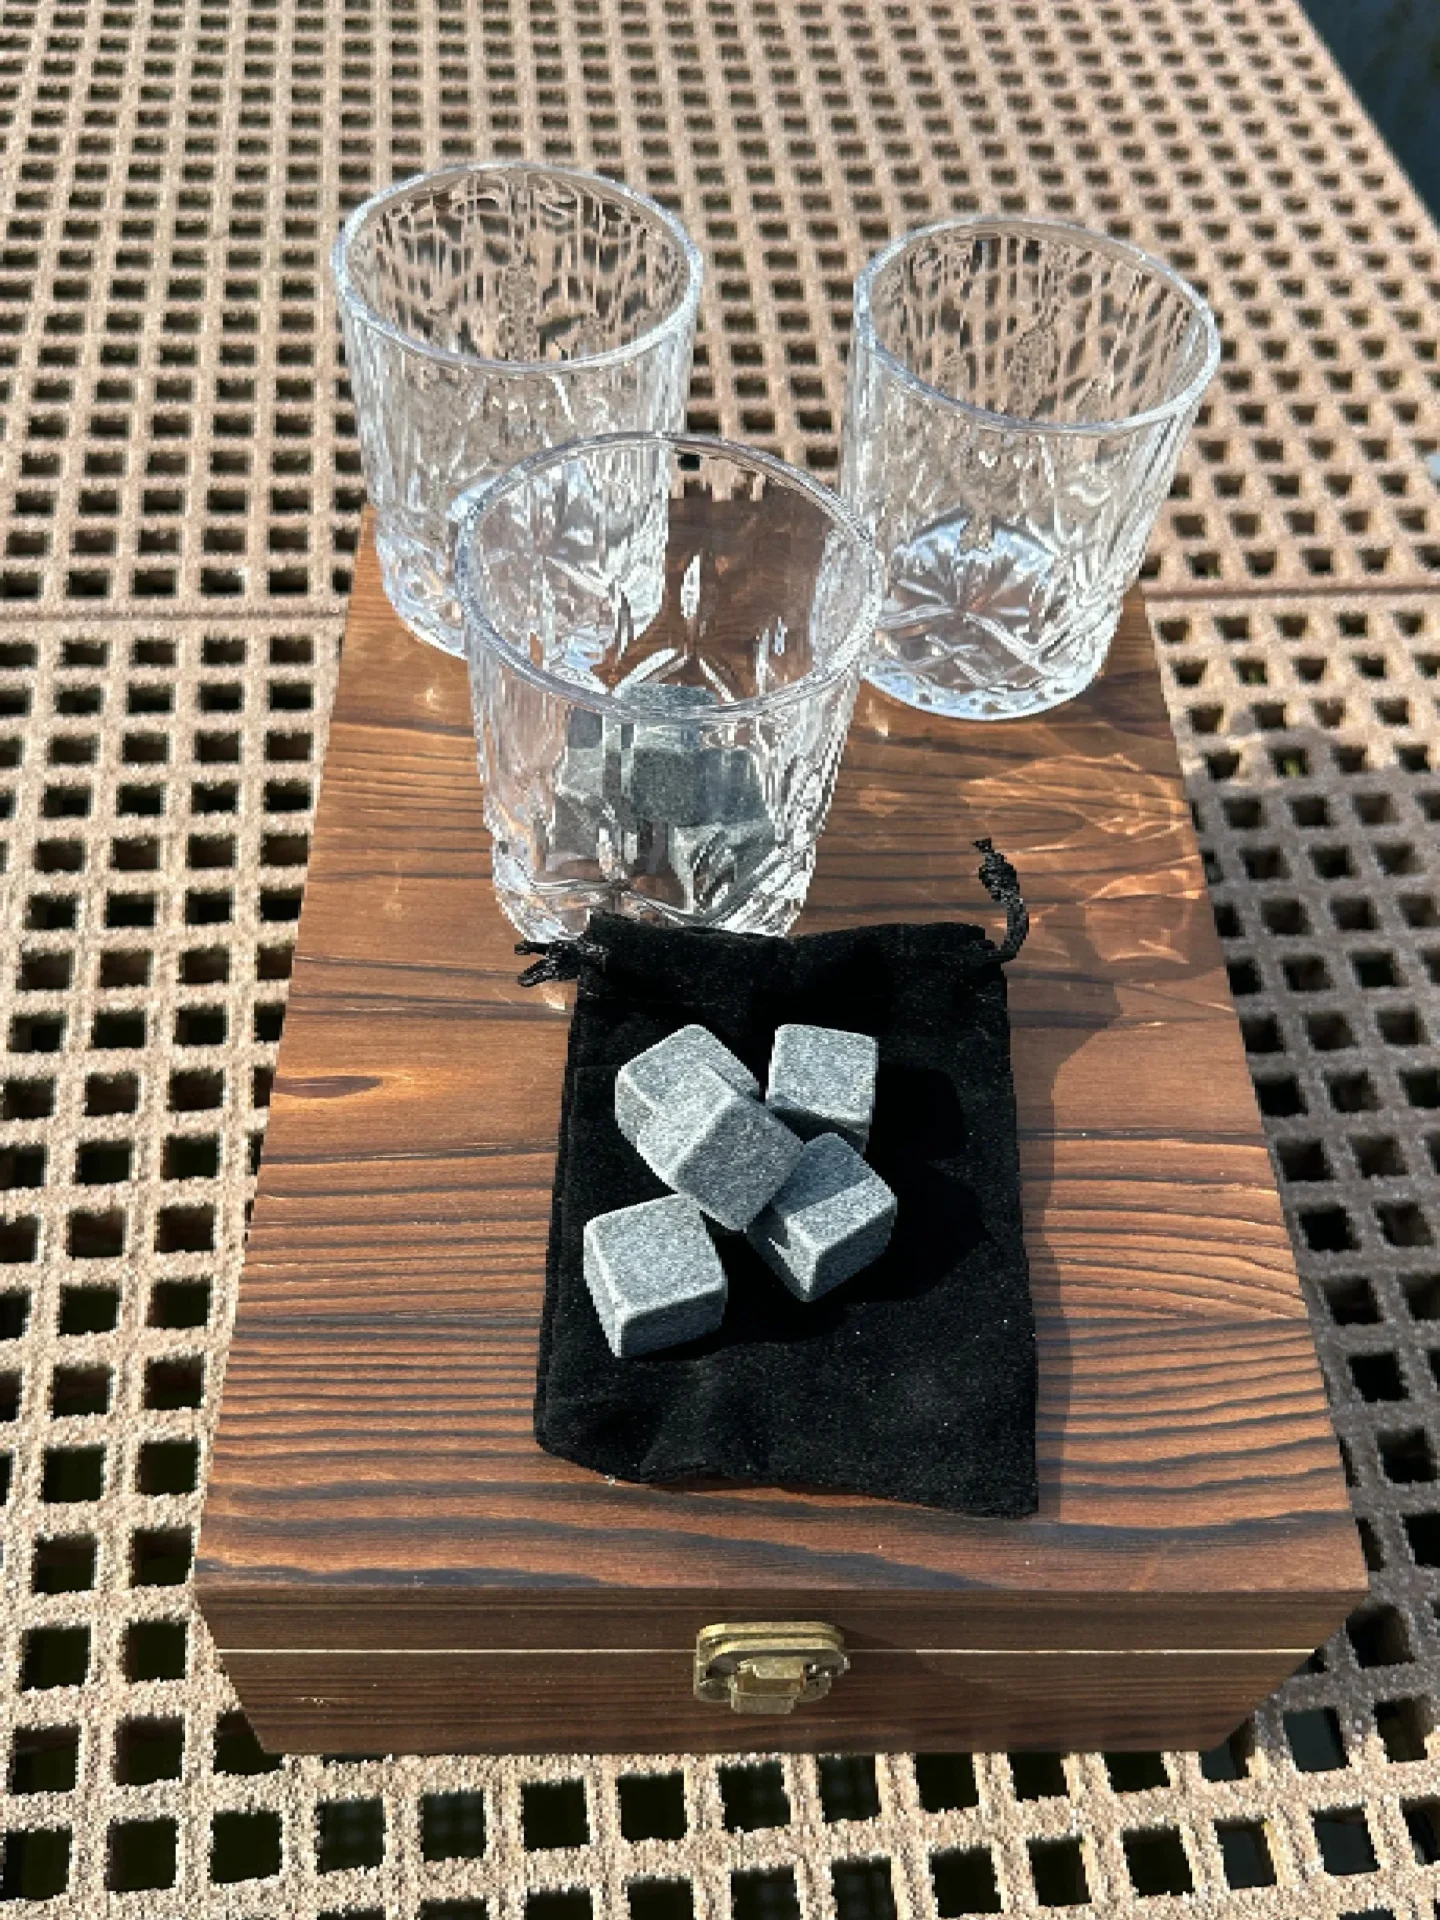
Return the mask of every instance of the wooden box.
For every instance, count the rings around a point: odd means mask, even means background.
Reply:
[[[1366,1586],[1317,1364],[1234,1017],[1141,601],[1133,597],[1104,675],[1081,700],[1028,724],[956,726],[862,692],[804,928],[895,918],[994,918],[975,881],[974,837],[989,832],[1021,869],[1035,924],[1010,984],[1028,1240],[1041,1350],[1041,1512],[1028,1522],[987,1522],[851,1497],[732,1487],[653,1489],[610,1483],[540,1452],[530,1432],[533,1369],[570,989],[518,987],[513,931],[492,902],[464,669],[404,633],[364,552],[349,626],[281,1055],[198,1561],[200,1602],[246,1710],[267,1747],[295,1751],[614,1750],[1205,1747],[1220,1739],[1338,1623]],[[844,1634],[851,1666],[824,1701],[763,1719],[694,1697],[695,1638],[708,1624],[765,1619],[829,1621]]]

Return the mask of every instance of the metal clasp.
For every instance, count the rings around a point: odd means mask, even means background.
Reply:
[[[814,1621],[720,1623],[703,1628],[697,1637],[694,1684],[697,1699],[728,1705],[736,1712],[788,1714],[798,1705],[819,1701],[829,1693],[833,1680],[849,1668],[841,1632],[827,1623]]]

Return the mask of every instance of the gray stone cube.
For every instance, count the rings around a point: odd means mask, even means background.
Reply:
[[[785,1024],[777,1028],[770,1063],[765,1103],[794,1131],[806,1140],[824,1132],[838,1132],[862,1154],[867,1146],[874,1104],[878,1046],[873,1036],[805,1024]]]
[[[826,1133],[809,1140],[790,1178],[748,1228],[747,1238],[797,1298],[807,1302],[818,1299],[877,1260],[888,1245],[898,1207],[892,1190],[838,1133]]]
[[[640,1128],[634,1145],[658,1177],[680,1192],[688,1195],[725,1228],[744,1229],[787,1179],[804,1149],[798,1138],[758,1102],[706,1066],[697,1066],[673,1099],[660,1106]]]
[[[696,1203],[676,1194],[596,1216],[587,1223],[583,1236],[583,1270],[590,1293],[611,1351],[619,1358],[631,1358],[696,1339],[716,1330],[725,1315],[727,1278]]]
[[[617,1073],[615,1092],[615,1115],[622,1134],[634,1145],[644,1123],[659,1109],[675,1100],[698,1067],[707,1067],[743,1095],[758,1096],[759,1081],[725,1045],[704,1027],[694,1023],[676,1031],[627,1062]]]

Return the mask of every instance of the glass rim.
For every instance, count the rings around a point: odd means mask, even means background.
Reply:
[[[991,214],[953,217],[898,236],[873,255],[856,279],[853,310],[855,334],[864,333],[872,350],[894,376],[926,396],[989,427],[1032,434],[1092,437],[1126,433],[1177,417],[1200,399],[1220,363],[1221,339],[1213,311],[1192,284],[1164,261],[1124,239],[1066,222]],[[879,274],[903,253],[921,241],[949,234],[981,234],[989,231],[1077,241],[1140,267],[1178,294],[1200,326],[1205,346],[1200,366],[1180,392],[1154,406],[1114,419],[1090,421],[1055,421],[997,412],[952,394],[919,375],[880,340],[874,321],[871,293]]]
[[[473,652],[468,631],[473,618],[482,645],[540,690],[601,714],[612,713],[650,725],[680,724],[690,729],[768,713],[827,688],[860,666],[881,612],[886,576],[878,548],[860,520],[834,491],[776,457],[719,436],[637,430],[590,436],[532,454],[462,496],[464,505],[456,531],[453,565],[457,595],[461,602],[467,661]],[[738,466],[771,475],[815,503],[837,529],[848,537],[869,575],[851,623],[853,633],[838,664],[811,669],[795,681],[766,693],[723,704],[701,718],[692,709],[683,721],[668,722],[642,700],[593,688],[537,665],[500,631],[483,607],[473,575],[478,565],[474,532],[480,520],[502,499],[544,469],[592,452],[627,447],[668,449],[671,453],[721,457]]]
[[[677,216],[651,197],[598,172],[516,158],[470,161],[410,175],[374,193],[354,208],[344,222],[331,248],[331,265],[340,304],[349,315],[407,350],[437,362],[498,375],[551,376],[621,363],[651,349],[695,318],[704,276],[703,256]],[[611,197],[654,216],[678,248],[686,273],[681,295],[673,309],[630,342],[563,360],[530,361],[489,357],[437,345],[420,339],[386,318],[357,290],[349,259],[363,229],[389,204],[423,189],[474,176],[525,172],[588,188],[600,188]]]

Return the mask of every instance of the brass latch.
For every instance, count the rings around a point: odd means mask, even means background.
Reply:
[[[846,1672],[849,1664],[840,1630],[818,1621],[721,1623],[701,1629],[696,1642],[695,1693],[698,1699],[724,1704],[741,1713],[790,1713],[796,1705],[818,1701],[828,1695],[833,1679]]]

